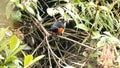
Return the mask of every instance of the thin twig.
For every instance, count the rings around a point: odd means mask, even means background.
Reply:
[[[38,27],[40,29],[43,29],[41,30],[45,33],[45,37],[46,35],[47,37],[51,35],[44,27],[41,22],[39,22],[39,19],[38,21],[35,17],[34,20],[35,20],[38,25],[39,23],[40,28]]]
[[[86,47],[93,50],[97,50],[96,49],[89,46],[81,43],[79,42],[66,37],[60,36],[58,35],[59,38],[65,39],[73,42]]]
[[[33,56],[34,54],[40,47],[44,42],[45,41],[45,37],[44,39],[37,47],[32,53]]]
[[[51,48],[47,38],[47,35],[46,37],[46,42],[50,51],[51,51],[52,57],[54,54],[54,58],[55,57],[60,61],[66,65],[68,64],[63,61],[62,60],[62,59],[57,56],[53,51]]]

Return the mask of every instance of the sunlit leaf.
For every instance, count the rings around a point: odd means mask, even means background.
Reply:
[[[15,3],[16,5],[20,4],[19,0],[15,0]]]
[[[31,6],[26,6],[27,11],[31,14],[34,15],[35,15],[35,13],[33,9],[34,8],[29,7]]]
[[[27,61],[25,65],[25,68],[26,68],[31,65],[35,63],[37,61],[43,58],[45,55],[41,55],[37,57],[34,59],[33,59],[32,55],[29,55],[28,58],[29,62],[26,60]],[[31,61],[31,59],[32,59],[32,60]],[[24,62],[25,64],[25,61]]]
[[[42,19],[40,15],[39,16],[39,12],[37,15],[37,19],[40,21],[42,21]]]
[[[24,67],[28,66],[32,61],[33,59],[33,55],[27,55],[26,57],[25,55],[24,63]]]
[[[92,6],[96,7],[97,5],[93,2],[89,2],[89,5]]]
[[[112,37],[112,36],[110,32],[104,31],[106,32],[102,32],[105,34],[111,37]]]
[[[1,55],[0,56],[0,60],[3,59],[5,58]]]
[[[41,59],[46,55],[39,55],[41,56],[37,56],[31,63],[32,64]]]
[[[37,0],[31,0],[35,3],[37,3],[39,1]]]
[[[75,26],[76,28],[81,29],[87,32],[88,30],[89,32],[89,28],[84,24],[79,24]]]
[[[16,49],[16,47],[17,49],[20,44],[20,41],[17,37],[16,35],[13,35],[10,40],[10,49],[11,51]]]
[[[24,8],[25,7],[21,4],[17,4],[17,7],[21,9],[22,11]]]
[[[33,49],[29,46],[26,46],[22,49],[25,50],[30,50]]]

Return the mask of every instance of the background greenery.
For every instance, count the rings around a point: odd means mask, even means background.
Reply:
[[[120,1],[118,0],[54,0],[48,1],[50,0],[6,0],[4,1],[2,0],[0,6],[0,67],[3,68],[24,68],[22,67],[29,68],[40,68],[38,67],[45,68],[62,68],[60,67],[67,68],[106,68],[104,67],[113,68],[119,68],[120,66],[120,59],[119,55],[120,49],[119,51],[120,43],[120,11]],[[50,30],[51,25],[60,17],[63,17],[67,22],[66,26],[65,31],[62,35],[56,35],[54,36]],[[115,59],[112,59],[107,56],[107,54],[113,56],[111,57]],[[111,63],[106,62],[109,59]],[[107,46],[110,48],[105,48]],[[103,55],[104,52],[106,55]],[[105,59],[103,58],[107,58],[107,60]],[[104,64],[105,61],[106,64]]]

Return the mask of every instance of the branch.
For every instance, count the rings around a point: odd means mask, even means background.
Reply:
[[[45,41],[45,37],[44,39],[37,47],[33,52],[32,55],[34,55],[34,54],[40,47]]]
[[[97,50],[96,49],[87,45],[83,44],[79,42],[66,37],[60,36],[58,35],[59,38],[65,39],[72,42],[76,43],[83,46],[93,50]]]

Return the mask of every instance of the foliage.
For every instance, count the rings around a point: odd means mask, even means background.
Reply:
[[[23,62],[21,62],[23,61],[19,59],[21,58],[16,55],[19,54],[20,55],[21,50],[23,53],[22,49],[26,46],[25,45],[21,45],[20,42],[21,42],[17,37],[16,35],[12,35],[12,33],[10,36],[10,32],[12,31],[8,30],[8,28],[0,28],[0,33],[1,31],[0,36],[0,67],[3,68],[10,68],[8,67],[13,68],[23,68],[22,64],[23,66],[23,63],[24,63],[24,67],[26,68],[32,64],[33,64],[37,61],[44,57],[44,55],[41,55],[37,57],[34,59],[33,60],[33,55],[29,55],[25,56],[24,62]],[[29,63],[28,61],[29,59]]]
[[[22,17],[23,15],[24,17],[24,14],[21,12],[25,12],[29,13],[34,16],[37,15],[37,17],[41,17],[39,16],[39,12],[37,8],[37,4],[38,0],[30,0],[32,1],[28,0],[27,1],[21,0],[22,1],[18,0],[10,0],[7,5],[6,8],[6,16],[9,20],[10,17],[13,21],[14,22],[16,22],[21,21]],[[36,14],[35,12],[35,8],[37,12]],[[13,7],[14,4],[15,7]],[[12,8],[12,9],[11,10],[11,8]],[[25,15],[25,16],[26,16],[27,15]]]
[[[78,66],[82,68],[84,67],[93,68],[97,68],[93,66],[98,66],[102,65],[103,67],[108,66],[113,66],[119,67],[120,63],[119,50],[120,44],[119,39],[120,33],[120,16],[119,18],[120,12],[119,14],[120,8],[120,1],[118,0],[113,1],[111,0],[60,0],[51,0],[53,1],[45,0],[39,0],[41,1],[35,0],[10,0],[6,8],[6,15],[7,19],[12,18],[13,22],[17,22],[20,21],[25,20],[24,24],[26,24],[27,22],[27,25],[22,25],[24,26],[33,30],[29,30],[34,32],[33,33],[34,34],[30,39],[33,41],[29,43],[33,43],[38,47],[34,50],[35,46],[32,44],[33,49],[32,51],[38,52],[35,50],[38,50],[39,54],[47,54],[47,58],[43,60],[45,60],[46,64],[50,64],[50,67],[52,67],[52,60],[54,61],[53,63],[56,63],[56,66],[61,67],[72,67],[72,65],[69,66],[69,64],[73,64],[73,66]],[[18,52],[22,51],[23,54],[22,48],[24,47],[24,45],[20,46],[20,41],[14,34],[10,39],[6,39],[6,35],[5,31],[7,31],[7,29],[1,29],[0,33],[0,44],[1,42],[0,53],[1,51],[0,58],[1,62],[0,63],[3,67],[8,66],[17,66],[21,67],[20,63],[21,64],[26,68],[32,66],[35,62],[44,57],[44,55],[37,56],[37,57],[33,59],[33,55],[29,54],[28,55],[22,54],[24,55],[24,64],[18,59],[20,58],[15,55],[19,53]],[[67,20],[72,20],[75,25],[74,27],[66,28],[65,35],[53,37],[54,36],[48,36],[47,33],[49,34],[49,29],[50,28],[45,28],[43,27],[48,25],[50,24],[42,19],[46,19],[55,18],[55,21],[57,17],[56,15],[58,14]],[[79,64],[78,60],[75,62],[73,62],[73,59],[76,59],[76,57],[80,59],[81,61]],[[58,51],[57,53],[60,53],[60,57],[56,54],[56,50]],[[31,23],[28,24],[28,21],[33,23],[30,25]],[[52,3],[50,7],[48,3]],[[38,46],[38,43],[40,43],[41,46]],[[51,37],[53,38],[46,39],[46,38]],[[30,36],[30,33],[28,33],[28,36]],[[17,61],[17,64],[13,63]],[[56,37],[58,37],[57,40],[56,41]],[[81,33],[83,34],[81,36],[80,32]],[[116,61],[115,57],[116,58],[118,59]],[[71,41],[73,42],[75,43],[71,43]],[[85,60],[81,59],[85,58]],[[60,39],[59,40],[58,38],[62,38]],[[37,33],[35,33],[36,30]],[[36,41],[38,41],[40,42],[36,42]],[[41,49],[38,48],[42,47],[41,48]],[[43,51],[43,52],[40,51],[44,50]],[[94,60],[98,59],[97,60],[97,61]],[[65,2],[63,3],[60,2]],[[12,9],[10,8],[13,7]],[[65,44],[62,43],[67,43]],[[110,55],[111,57],[108,56]],[[92,62],[93,64],[90,63]],[[34,39],[35,36],[35,40]]]
[[[21,65],[22,63],[20,59],[19,61],[19,58],[15,55],[18,54],[22,49],[23,47],[24,49],[25,45],[20,45],[20,40],[14,35],[12,36],[11,34],[10,36],[6,34],[8,33],[9,34],[10,33],[7,27],[6,29],[4,28],[0,28],[1,35],[0,38],[1,38],[0,43],[0,51],[1,55],[0,53],[1,56],[0,61],[0,65],[2,68],[7,67],[15,67],[22,68]]]
[[[27,55],[26,57],[25,55],[24,63],[24,67],[26,68],[30,66],[34,63],[40,59],[44,57],[44,55],[41,55],[37,57],[34,59],[33,60],[33,55]]]

